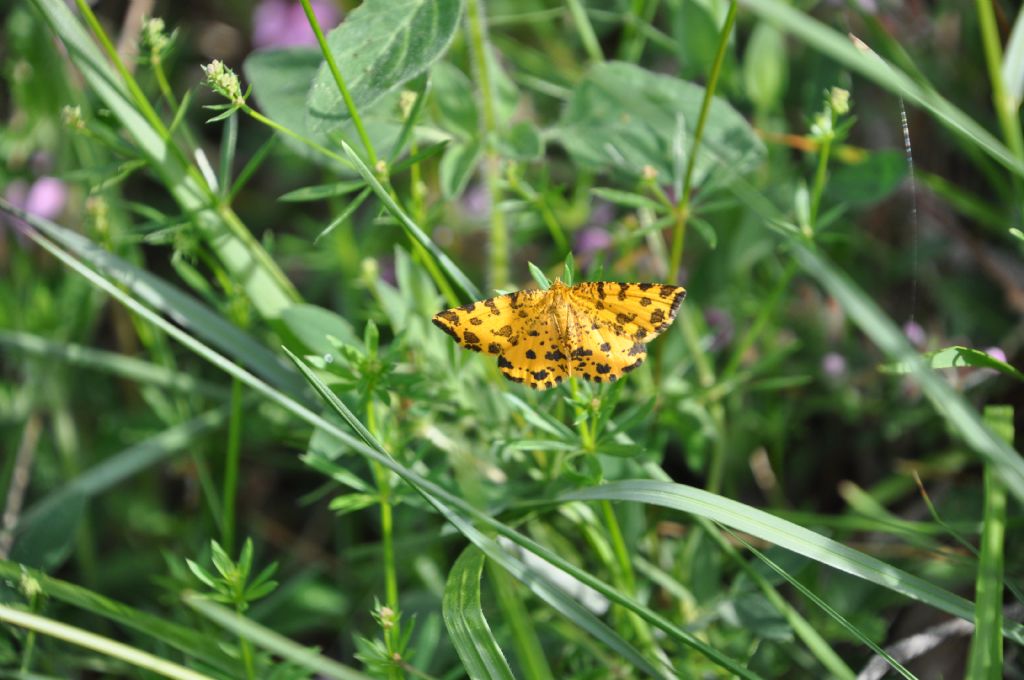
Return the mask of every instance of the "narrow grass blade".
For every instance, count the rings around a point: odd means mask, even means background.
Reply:
[[[160,641],[172,648],[200,660],[226,673],[235,667],[235,662],[219,649],[217,643],[194,629],[179,625],[164,618],[136,610],[128,606],[76,585],[48,576],[41,572],[13,562],[0,560],[0,578],[14,582],[30,581],[46,596],[107,619]]]
[[[984,472],[984,526],[981,538],[981,548],[976,581],[975,630],[971,645],[967,676],[979,680],[997,680],[1003,677],[1003,642],[1001,634],[1004,585],[1004,543],[1006,531],[1007,498],[1006,491],[994,466],[986,464]],[[985,409],[985,422],[1007,441],[1012,443],[1014,436],[1014,410],[1012,406],[990,406]]]
[[[580,490],[563,495],[561,500],[604,500],[636,502],[670,508],[707,518],[726,526],[753,535],[804,556],[967,620],[973,619],[974,611],[969,601],[923,579],[831,539],[753,507],[700,489],[680,484],[650,480],[628,480]],[[1007,637],[1024,645],[1024,625],[1008,622],[1003,629]]]
[[[165,460],[190,450],[197,437],[219,427],[226,421],[228,410],[226,406],[212,410],[135,444],[105,459],[100,463],[77,475],[67,484],[36,502],[25,511],[16,527],[16,532],[20,534],[47,520],[48,516],[73,497],[90,498],[106,491],[134,475]]]
[[[495,678],[515,678],[484,616],[481,604],[481,577],[486,558],[476,547],[467,547],[456,561],[448,575],[443,601],[443,616],[450,638],[464,665],[466,672],[473,680]]]
[[[407,233],[412,238],[430,253],[450,279],[468,300],[477,300],[482,297],[481,293],[461,270],[420,228],[401,208],[359,156],[347,143],[341,142],[342,149],[391,215],[395,218]]]
[[[370,676],[322,655],[312,649],[299,644],[239,614],[213,602],[195,593],[185,593],[182,598],[187,605],[218,625],[235,634],[252,642],[257,646],[294,663],[315,673],[319,676],[339,680],[371,680]]]
[[[122,643],[52,619],[16,609],[0,604],[0,621],[59,639],[166,677],[181,680],[214,680],[210,677]]]
[[[185,373],[174,371],[154,363],[114,352],[110,352],[72,343],[58,343],[36,335],[13,331],[0,331],[0,346],[32,356],[56,359],[71,365],[104,372],[139,383],[216,398],[225,398],[228,393],[225,388],[197,379]]]
[[[271,383],[294,394],[300,394],[305,388],[304,383],[272,352],[259,342],[227,321],[223,317],[195,298],[147,271],[137,267],[100,247],[84,236],[40,217],[27,213],[0,197],[0,211],[21,219],[105,273],[148,304],[173,318],[176,322],[232,356]]]
[[[89,268],[34,229],[21,227],[22,233],[95,286],[122,303],[130,310],[162,330],[190,350],[314,427],[322,429],[357,453],[378,463],[395,473],[419,492],[490,558],[509,570],[539,596],[543,593],[549,603],[579,626],[631,661],[639,658],[639,667],[651,668],[627,642],[561,591],[553,588],[466,521],[453,508],[514,542],[573,578],[587,585],[661,629],[674,639],[692,648],[734,674],[746,678],[758,677],[740,663],[718,651],[697,637],[533,540],[485,514],[467,502],[395,461],[358,421],[330,389],[301,363],[300,368],[321,396],[343,415],[347,413],[365,441],[359,440],[288,395],[274,388],[166,320],[133,298],[113,283]]]
[[[718,545],[721,550],[738,564],[745,574],[762,592],[766,598],[785,619],[796,635],[832,676],[840,680],[854,680],[855,674],[814,626],[791,604],[778,592],[771,582],[751,565],[724,537],[718,526],[703,517],[698,517],[698,521],[705,531]],[[672,579],[669,575],[665,574],[663,578]]]
[[[37,8],[63,43],[71,60],[82,75],[91,93],[96,95],[118,120],[148,160],[154,172],[158,174],[185,214],[190,215],[234,280],[241,283],[253,304],[265,318],[273,319],[299,297],[294,288],[255,238],[234,217],[229,208],[217,209],[213,193],[203,182],[165,131],[155,129],[137,107],[124,83],[63,0],[33,0],[32,4]]]
[[[846,313],[877,346],[894,362],[907,367],[937,411],[972,449],[996,467],[1007,487],[1018,500],[1024,501],[1024,460],[1018,452],[986,427],[978,413],[940,377],[926,366],[897,327],[862,290],[818,252],[813,250],[793,239],[794,256],[804,269],[817,279],[840,304]]]
[[[838,623],[883,659],[902,676],[911,680],[915,680],[916,677],[894,658],[864,633],[845,618],[841,614],[767,556],[737,534],[729,532],[743,545],[771,569]]]
[[[924,109],[952,130],[967,139],[1017,175],[1024,177],[1024,160],[1018,158],[991,133],[929,86],[919,83],[868,49],[859,49],[852,40],[798,9],[779,0],[742,0],[745,8],[841,64]]]
[[[304,364],[285,349],[321,397],[356,430],[375,455],[371,456],[407,481],[450,522],[488,557],[530,588],[534,593],[578,626],[603,642],[645,672],[655,677],[662,677],[632,646],[563,591],[550,583],[546,578],[500,547],[497,542],[480,532],[451,506],[485,524],[564,572],[571,578],[585,583],[610,599],[625,606],[646,620],[663,629],[682,643],[692,647],[740,677],[753,678],[759,677],[688,632],[683,630],[647,608],[639,605],[608,585],[557,556],[536,542],[481,513],[465,502],[393,461],[384,448],[336,395]]]

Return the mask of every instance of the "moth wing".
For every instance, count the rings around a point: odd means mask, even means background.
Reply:
[[[584,312],[600,325],[605,338],[610,341],[612,336],[627,336],[642,344],[648,342],[667,330],[673,321],[686,294],[686,288],[661,284],[601,282],[587,282],[573,286],[569,293],[575,310]]]
[[[568,374],[568,359],[559,347],[559,335],[549,309],[547,291],[528,290],[500,296],[443,311],[433,317],[433,322],[467,349],[498,355],[498,367],[503,376],[509,380],[542,390],[557,386]]]
[[[520,344],[531,329],[529,325],[537,318],[538,304],[544,297],[544,291],[526,290],[495,297],[442,311],[432,318],[432,322],[451,336],[460,345],[473,351],[499,354]]]

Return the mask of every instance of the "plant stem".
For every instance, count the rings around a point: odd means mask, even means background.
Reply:
[[[223,500],[223,517],[222,536],[224,549],[230,553],[234,550],[236,503],[240,457],[242,421],[242,383],[235,378],[232,382],[231,397],[231,408],[225,464]]]
[[[993,91],[993,101],[1007,145],[1015,156],[1024,161],[1024,134],[1018,114],[1018,105],[1007,91],[1005,82],[1002,77],[1001,67],[1003,60],[1003,54],[992,2],[987,0],[976,0],[986,60]]]
[[[812,232],[804,235],[810,238],[817,224],[817,220],[821,199],[827,179],[827,170],[833,139],[832,135],[828,135],[821,142],[819,150],[818,162],[815,174],[814,183],[811,195],[811,201],[809,221],[809,226]]]
[[[311,5],[310,0],[300,0],[310,25],[313,30],[322,53],[342,96],[349,114],[356,128],[362,142],[367,152],[370,167],[376,170],[377,160],[377,155],[366,131],[354,101],[349,92],[317,19]]]
[[[372,465],[375,479],[377,483],[380,506],[381,537],[384,567],[385,593],[386,605],[394,612],[399,612],[399,598],[394,550],[393,509],[390,500],[390,472],[380,464],[375,462]],[[375,404],[371,389],[366,404],[367,428],[374,438],[381,439],[376,416]],[[394,626],[384,629],[385,643],[389,653],[394,655],[398,650],[396,635],[399,631]],[[397,668],[389,667],[388,677],[395,677],[400,674]]]
[[[481,106],[481,136],[484,146],[484,168],[491,209],[490,251],[489,266],[490,288],[507,288],[509,276],[507,227],[504,214],[500,208],[501,198],[501,160],[494,147],[493,137],[497,132],[497,121],[487,48],[487,40],[484,16],[483,0],[468,0],[466,8],[470,50],[480,92]]]
[[[592,25],[580,0],[567,0],[568,7],[572,16],[574,24],[579,35],[582,45],[590,60],[594,63],[600,63],[604,61],[604,56]]]
[[[721,71],[737,11],[737,0],[732,0],[721,33],[717,52],[709,75],[701,110],[695,130],[693,143],[687,163],[683,186],[683,192],[676,209],[677,217],[673,232],[673,239],[670,257],[669,282],[674,283],[678,278],[685,242],[686,225],[689,214],[693,175],[697,157],[710,107]]]

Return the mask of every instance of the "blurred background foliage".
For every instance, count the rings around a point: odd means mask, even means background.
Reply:
[[[896,656],[922,677],[1021,677],[1020,654],[1020,468],[1011,428],[1022,407],[1020,360],[1024,338],[1024,147],[1019,140],[1024,32],[1017,3],[745,2],[710,0],[447,0],[177,3],[29,0],[2,7],[0,293],[0,487],[4,493],[0,603],[101,634],[212,677],[552,677],[781,675],[878,677],[879,649],[940,623],[967,597],[980,624],[944,629],[929,654]],[[464,354],[428,321],[441,308],[534,284],[530,270],[561,277],[566,260],[576,279],[679,282],[690,292],[675,326],[653,345],[649,364],[615,386],[576,384],[540,394],[503,381],[489,358]],[[7,677],[133,677],[140,671],[109,646],[84,650],[13,625],[0,629],[0,667]],[[561,583],[573,602],[544,599],[532,581],[556,578],[525,542],[502,533],[501,549],[523,561],[526,576],[465,544],[472,531],[438,512],[435,492],[363,451],[378,443],[398,465],[551,550],[580,571]],[[626,481],[620,503],[569,498],[620,480],[672,481],[712,492],[701,518],[669,510]],[[902,576],[867,578],[839,548],[772,547],[796,524],[943,588],[932,595]],[[122,305],[52,256],[38,239],[55,243],[170,323],[170,329]],[[324,418],[371,443],[343,438],[224,367],[241,367]],[[726,520],[731,498],[753,518],[758,507],[779,519],[762,534]],[[342,402],[329,409],[280,348],[298,355]],[[227,356],[213,365],[174,341],[177,328]],[[970,433],[988,405],[987,422],[1011,441]],[[978,558],[980,535],[1003,531],[1006,537]],[[331,53],[348,89],[344,97],[322,49]],[[320,46],[306,12],[314,10],[326,42]],[[615,592],[585,589],[588,573]],[[616,592],[640,604],[608,608]]]

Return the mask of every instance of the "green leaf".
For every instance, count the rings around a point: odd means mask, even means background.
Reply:
[[[743,80],[746,94],[760,112],[772,112],[780,103],[787,87],[789,65],[785,37],[779,30],[767,23],[758,23],[751,33],[743,57]]]
[[[282,316],[285,327],[300,341],[305,349],[311,353],[323,356],[335,353],[335,348],[328,338],[333,337],[350,346],[358,345],[359,341],[349,321],[332,311],[316,305],[309,304],[293,305]]]
[[[481,145],[476,141],[457,143],[448,146],[445,150],[440,163],[439,171],[442,194],[447,199],[454,199],[461,195],[476,169],[481,155]]]
[[[318,201],[328,198],[346,195],[354,192],[365,186],[365,182],[351,180],[335,182],[328,184],[303,187],[286,193],[277,199],[283,202],[297,202]]]
[[[935,351],[923,354],[925,360],[932,368],[937,369],[972,367],[993,369],[1020,380],[1024,380],[1024,374],[1013,366],[990,355],[983,351],[962,346],[952,346]],[[880,365],[879,370],[886,373],[906,374],[912,372],[912,365],[907,362]]]
[[[345,21],[327,35],[327,44],[338,66],[359,115],[388,93],[392,92],[430,67],[446,50],[458,26],[462,8],[462,0],[368,0],[347,15]],[[344,130],[346,124],[351,122],[348,110],[330,69],[325,62],[320,67],[310,88],[304,109],[308,118],[309,130],[317,135],[327,135]]]
[[[186,564],[189,569],[202,583],[210,588],[216,588],[217,583],[213,576],[204,568],[202,566],[190,559],[186,558]]]
[[[492,633],[481,608],[481,575],[486,558],[479,549],[471,546],[465,549],[452,567],[447,579],[443,600],[443,618],[451,640],[464,665],[466,673],[473,679],[514,678],[503,653]]]
[[[327,148],[337,148],[333,138],[357,140],[357,130],[349,117],[327,130],[312,125],[306,109],[311,83],[323,61],[321,51],[313,48],[287,48],[278,50],[252,52],[243,65],[243,72],[252,85],[256,102],[265,114],[279,124]],[[392,96],[384,97],[372,105],[368,103],[358,110],[374,147],[386,148],[393,144],[402,128],[397,105],[399,93],[395,92]],[[288,135],[279,135],[286,145],[299,156],[319,164],[340,169],[338,163]]]
[[[544,152],[544,143],[539,130],[532,123],[525,120],[508,127],[502,127],[499,133],[496,145],[498,153],[508,159],[526,162],[540,158]]]
[[[347,494],[333,498],[328,506],[330,510],[340,516],[346,514],[364,509],[372,506],[378,502],[378,497],[373,495],[355,493],[357,494]]]
[[[703,87],[668,76],[656,74],[632,64],[609,62],[595,66],[575,89],[553,137],[565,146],[576,163],[587,169],[599,170],[612,169],[624,172],[633,177],[641,176],[645,166],[653,166],[662,182],[671,181],[677,161],[672,151],[678,123],[681,118],[687,139],[693,139],[705,92]],[[742,173],[757,164],[765,152],[764,146],[744,117],[723,99],[713,98],[694,170],[694,186],[698,185],[713,172]],[[684,165],[691,149],[685,148],[681,159]]]
[[[867,154],[861,162],[840,166],[830,176],[827,187],[827,193],[834,202],[858,205],[867,205],[877,203],[897,189],[907,176],[908,168],[906,154],[901,151],[882,151]]]
[[[49,502],[44,512],[34,512],[33,522],[19,522],[18,527],[18,535],[10,554],[11,559],[31,567],[39,568],[45,571],[55,571],[69,556],[73,550],[79,527],[86,511],[87,496],[78,489],[72,489],[61,494],[59,502]]]
[[[658,213],[662,212],[666,209],[662,204],[647,196],[632,192],[603,187],[594,187],[590,190],[593,195],[615,204],[638,209],[649,209]]]
[[[459,68],[446,61],[439,61],[432,67],[430,77],[430,101],[438,124],[444,129],[466,140],[473,139],[479,135],[480,128],[479,117],[471,81]]]
[[[538,267],[532,262],[528,262],[528,268],[531,275],[541,289],[545,290],[551,287],[551,282],[540,268]]]

